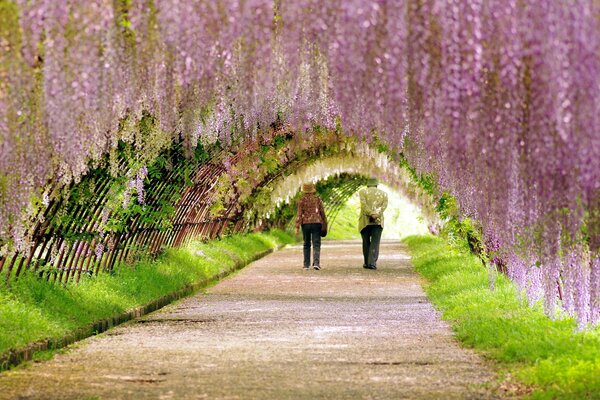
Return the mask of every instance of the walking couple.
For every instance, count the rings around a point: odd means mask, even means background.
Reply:
[[[383,213],[387,207],[388,199],[385,192],[377,188],[378,183],[377,179],[369,179],[367,187],[359,192],[361,210],[360,211],[358,228],[361,234],[364,263],[362,268],[375,270],[379,252],[379,246],[384,224]],[[320,270],[320,258],[321,236],[325,236],[327,231],[327,221],[322,201],[316,193],[315,185],[311,183],[303,184],[302,190],[303,194],[298,203],[298,215],[296,223],[296,232],[302,231],[304,242],[304,270],[310,269],[311,263],[311,243],[313,250],[313,261],[312,265],[315,270]]]

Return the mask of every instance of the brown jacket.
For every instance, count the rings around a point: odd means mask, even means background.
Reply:
[[[320,223],[322,224],[326,222],[326,218],[322,201],[315,193],[307,193],[302,196],[298,202],[298,209],[296,225],[298,227],[304,224],[315,223]]]

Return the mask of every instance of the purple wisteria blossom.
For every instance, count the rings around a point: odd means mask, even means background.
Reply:
[[[562,305],[583,324],[600,320],[600,238],[600,24],[600,3],[594,0],[558,1],[536,0],[431,0],[423,1],[347,0],[343,1],[287,0],[208,1],[178,0],[115,2],[108,0],[13,0],[4,9],[0,43],[0,241],[20,250],[28,249],[30,199],[40,197],[48,185],[66,185],[86,174],[90,163],[114,151],[120,140],[134,145],[141,165],[149,165],[161,151],[175,142],[183,144],[190,155],[198,143],[229,143],[238,138],[255,138],[277,120],[303,132],[315,125],[333,129],[338,119],[345,133],[371,142],[375,135],[393,151],[402,152],[413,167],[436,178],[439,190],[456,196],[461,214],[477,219],[505,262],[509,275],[532,302],[542,297],[550,314],[562,296]],[[145,170],[123,172],[133,177],[122,204],[128,207],[133,190],[143,204]],[[137,123],[145,112],[155,117],[159,128],[148,137],[138,133]]]

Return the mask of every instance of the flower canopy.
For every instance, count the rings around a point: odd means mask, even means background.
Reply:
[[[597,318],[599,284],[600,136],[600,2],[592,0],[557,1],[477,0],[214,0],[8,0],[0,3],[0,238],[17,242],[26,228],[22,225],[33,204],[47,203],[49,185],[76,181],[88,172],[93,163],[114,153],[121,141],[135,146],[140,165],[150,162],[173,143],[182,143],[191,153],[198,143],[225,142],[259,136],[277,120],[304,132],[315,126],[330,128],[341,126],[346,134],[371,141],[374,137],[403,156],[421,173],[433,174],[440,190],[457,197],[461,212],[480,221],[491,248],[509,249],[510,274],[526,288],[539,274],[550,294],[559,279],[572,286],[570,302],[589,318]],[[137,125],[145,114],[158,121],[154,129],[141,135]]]

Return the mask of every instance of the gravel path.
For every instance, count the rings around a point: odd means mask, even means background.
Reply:
[[[494,399],[495,376],[489,367],[471,351],[461,348],[452,337],[451,332],[427,299],[402,245],[396,242],[383,242],[378,271],[364,270],[359,242],[324,242],[322,271],[301,269],[301,248],[296,246],[271,254],[205,291],[145,317],[86,340],[48,361],[0,374],[0,399],[383,399]]]

